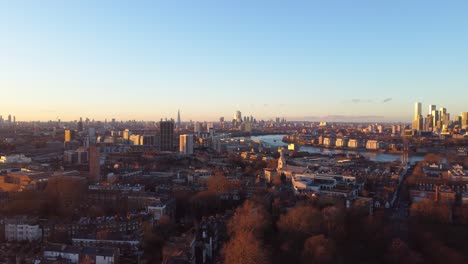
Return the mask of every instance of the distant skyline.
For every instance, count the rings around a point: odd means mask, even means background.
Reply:
[[[410,122],[413,117],[414,102],[421,102],[424,114],[429,104],[445,107],[452,117],[468,110],[467,98],[468,46],[468,2],[464,1],[302,1],[156,1],[19,1],[0,2],[0,88],[1,96],[0,113],[4,118],[11,114],[19,120],[75,120],[86,117],[101,120],[115,118],[119,120],[158,120],[165,117],[177,119],[177,109],[181,111],[181,120],[216,121],[222,116],[229,122],[237,110],[260,119],[283,117],[289,120]]]

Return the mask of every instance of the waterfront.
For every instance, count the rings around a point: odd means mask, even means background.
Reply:
[[[391,162],[395,161],[400,160],[401,156],[397,154],[392,154],[375,152],[371,151],[356,151],[335,149],[323,148],[311,146],[300,146],[298,151],[309,152],[307,153],[328,155],[339,154],[358,154],[372,161],[381,162]],[[287,135],[266,135],[264,136],[254,136],[249,139],[254,140],[259,140],[272,147],[278,147],[285,146],[289,145],[281,140]],[[416,162],[420,161],[424,159],[424,155],[410,155],[409,160],[411,162]]]

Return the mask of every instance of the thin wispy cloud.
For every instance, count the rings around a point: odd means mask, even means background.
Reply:
[[[392,101],[392,98],[387,98],[383,100],[383,103],[386,103]]]
[[[356,99],[352,99],[351,102],[356,104],[361,103],[371,103],[374,101],[370,99],[364,99],[354,98]]]

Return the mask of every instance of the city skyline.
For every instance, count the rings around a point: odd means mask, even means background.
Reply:
[[[94,3],[63,3],[52,1],[37,3],[27,1],[0,4],[0,33],[4,38],[0,45],[0,86],[5,98],[0,111],[3,116],[14,113],[19,120],[74,120],[84,115],[98,120],[115,118],[122,120],[158,120],[165,117],[176,118],[177,109],[182,109],[182,120],[217,121],[220,116],[229,117],[237,110],[254,115],[259,119],[269,119],[279,116],[291,120],[369,121],[412,122],[411,104],[416,101],[443,105],[456,114],[466,111],[464,97],[457,95],[467,89],[468,54],[464,50],[468,43],[464,26],[468,21],[464,13],[468,4],[463,2],[442,6],[430,1],[379,3],[364,1],[352,4],[344,2],[316,3],[298,1],[286,4],[237,1],[233,4],[211,1],[192,3],[170,3],[140,2],[136,5],[117,1]]]

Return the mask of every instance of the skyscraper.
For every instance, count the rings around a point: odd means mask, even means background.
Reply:
[[[421,112],[422,114],[422,107],[420,102],[416,102],[415,105],[414,114],[414,118],[412,124],[413,131],[414,130],[420,131],[423,130],[423,118]]]
[[[80,119],[77,125],[79,133],[80,132],[84,131],[83,130],[83,124],[82,117],[80,117]]]
[[[160,139],[161,151],[174,151],[174,122],[175,121],[172,120],[168,121],[160,121]]]
[[[89,180],[93,182],[98,182],[100,179],[100,149],[93,144],[94,145],[90,145],[89,150]]]
[[[180,129],[181,127],[181,123],[180,110],[178,110],[177,124],[177,128]]]
[[[422,104],[420,102],[416,102],[415,104],[414,115],[414,120],[418,119],[422,114]]]
[[[434,130],[437,128],[437,124],[438,124],[440,120],[439,111],[435,110],[433,110],[432,113],[433,122],[432,122]]]
[[[461,115],[461,127],[463,128],[467,126],[468,126],[468,112],[462,112]]]
[[[432,115],[432,111],[436,110],[436,105],[431,105],[433,104],[429,105],[429,110],[428,114],[431,115]]]
[[[187,155],[189,155],[193,154],[193,145],[194,147],[193,135],[191,134],[183,134],[185,135],[180,135],[179,147],[180,153]]]
[[[197,121],[196,123],[195,121],[194,128],[194,132],[196,133],[200,133],[201,131],[201,124]]]
[[[241,123],[242,121],[242,115],[240,111],[236,111],[234,118],[234,119],[237,123]]]
[[[64,132],[64,141],[66,142],[74,140],[75,136],[75,132],[74,130],[66,129]]]

